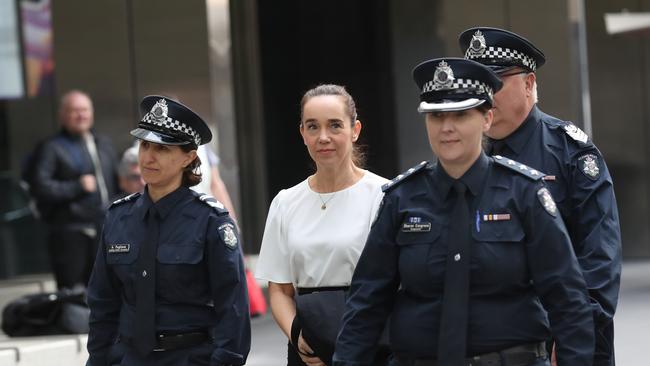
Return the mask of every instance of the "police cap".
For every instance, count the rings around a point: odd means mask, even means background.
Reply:
[[[197,146],[207,143],[212,139],[212,133],[203,119],[190,109],[179,102],[164,96],[151,95],[144,97],[140,104],[140,110],[143,116],[136,129],[132,130],[130,134],[142,140],[165,145],[182,145],[193,144]]]
[[[496,74],[489,68],[477,62],[460,58],[439,58],[426,61],[415,67],[413,71],[413,78],[421,91],[418,112],[423,113],[431,112],[458,111],[474,108],[486,103],[492,107],[493,94],[502,87],[502,83]]]
[[[528,40],[514,33],[502,29],[486,27],[475,27],[464,31],[459,36],[459,45],[466,59],[471,59],[491,67],[498,73],[504,72],[515,67],[520,67],[531,72],[534,72],[545,63],[545,57],[543,52],[536,47]]]

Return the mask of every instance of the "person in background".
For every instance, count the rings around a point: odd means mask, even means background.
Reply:
[[[280,191],[272,201],[268,214],[255,277],[268,281],[271,310],[276,321],[289,340],[287,365],[322,365],[331,363],[331,354],[325,354],[304,335],[309,324],[319,323],[338,331],[341,319],[331,312],[335,307],[343,305],[343,293],[340,297],[340,303],[323,303],[324,312],[316,314],[312,319],[299,319],[297,305],[303,296],[339,291],[347,291],[355,267],[381,200],[381,187],[387,180],[363,168],[363,161],[356,145],[362,126],[358,119],[354,100],[344,87],[336,85],[320,85],[305,93],[302,99],[299,129],[304,144],[316,167],[315,173],[293,187]],[[382,365],[385,360],[375,360],[375,365]],[[330,342],[333,350],[335,333]]]
[[[206,144],[198,148],[197,153],[203,163],[201,168],[204,179],[197,185],[191,188],[197,192],[210,194],[223,204],[229,212],[232,218],[237,222],[237,219],[232,201],[226,186],[221,177],[219,169],[220,158]]]
[[[187,365],[233,366],[245,364],[250,347],[251,334],[246,285],[239,236],[235,225],[224,206],[207,195],[194,192],[189,188],[201,181],[200,162],[196,152],[197,147],[210,141],[213,136],[202,118],[180,103],[163,96],[147,96],[140,104],[143,117],[132,135],[139,139],[139,163],[146,185],[144,191],[135,193],[113,203],[108,211],[93,272],[88,289],[88,303],[91,311],[88,341],[88,366],[120,365],[125,366],[148,365],[166,366]]]
[[[615,365],[614,352],[614,317],[618,300],[620,284],[622,249],[619,218],[614,191],[613,182],[602,154],[585,133],[573,124],[546,114],[539,109],[536,72],[546,61],[544,54],[528,40],[514,33],[496,28],[479,27],[469,29],[460,34],[459,43],[465,58],[477,61],[493,69],[499,76],[504,86],[494,97],[494,123],[486,134],[489,138],[488,155],[498,154],[522,162],[544,173],[548,187],[557,202],[560,213],[565,223],[588,287],[596,334],[596,350],[594,356],[594,366],[611,366]]]
[[[476,365],[549,366],[549,360],[544,342],[552,331],[558,342],[558,361],[561,366],[588,366],[593,362],[594,332],[586,286],[562,219],[540,172],[502,156],[488,157],[482,150],[483,133],[489,129],[493,119],[492,97],[503,85],[494,72],[477,62],[458,58],[441,58],[420,63],[412,73],[421,93],[418,111],[424,114],[427,135],[433,152],[438,159],[436,164],[423,162],[400,175],[384,188],[383,206],[373,226],[353,276],[342,327],[337,340],[334,362],[336,366],[370,366],[385,321],[390,316],[390,345],[399,366],[457,366]]]
[[[59,289],[86,286],[91,272],[104,215],[111,199],[117,191],[117,158],[111,143],[108,139],[95,133],[93,129],[94,119],[93,104],[88,94],[78,90],[72,90],[65,93],[60,100],[59,111],[60,131],[41,145],[34,159],[34,175],[30,191],[39,203],[42,218],[49,226],[48,248],[55,279]]]
[[[142,192],[146,183],[144,181],[142,177],[138,161],[138,147],[131,147],[124,151],[122,158],[118,167],[118,181],[120,192],[115,199],[116,200],[137,192]]]

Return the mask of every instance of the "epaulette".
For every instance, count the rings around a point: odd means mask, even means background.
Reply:
[[[562,126],[566,134],[570,136],[573,140],[582,144],[587,144],[589,139],[588,135],[583,131],[572,123],[570,122],[565,122]]]
[[[382,186],[382,191],[386,193],[408,178],[423,170],[427,165],[428,161],[423,161],[415,166],[400,174],[387,183]]]
[[[531,179],[535,180],[539,180],[543,178],[545,174],[526,165],[504,157],[500,155],[493,156],[495,164],[511,169]]]
[[[207,194],[202,194],[197,197],[201,202],[202,202],[215,209],[219,215],[223,215],[228,214],[228,211],[222,203],[217,200],[212,196]]]
[[[137,193],[134,193],[122,198],[115,201],[109,206],[109,209],[121,204],[131,201],[139,197],[142,194],[139,192],[135,192]]]

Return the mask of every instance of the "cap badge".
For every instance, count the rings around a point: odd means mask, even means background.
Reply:
[[[453,71],[449,65],[443,60],[439,64],[436,68],[434,75],[434,84],[433,89],[436,90],[450,89],[453,84],[454,79],[455,80],[454,76]]]
[[[150,112],[151,114],[157,122],[165,121],[168,115],[168,107],[165,99],[161,99],[155,103]]]
[[[486,49],[486,43],[485,38],[480,30],[477,30],[470,41],[469,50],[468,48],[470,56],[477,57],[483,55]]]

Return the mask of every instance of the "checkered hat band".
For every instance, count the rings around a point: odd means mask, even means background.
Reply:
[[[173,119],[169,117],[157,118],[150,113],[148,113],[143,117],[141,122],[159,127],[165,130],[171,130],[175,132],[190,136],[197,146],[200,145],[201,140],[199,134],[192,128],[188,126],[184,123]]]
[[[422,93],[425,93],[433,91],[450,90],[457,90],[460,92],[466,92],[473,93],[478,95],[485,94],[492,95],[492,89],[486,84],[476,80],[466,79],[457,79],[449,86],[438,86],[433,79],[423,85]]]
[[[516,50],[511,49],[502,47],[496,47],[490,46],[480,55],[472,54],[471,49],[466,50],[465,58],[474,60],[475,59],[494,59],[499,60],[503,59],[510,60],[520,60],[523,66],[527,67],[534,71],[536,70],[536,64],[535,60],[531,57]]]

